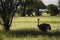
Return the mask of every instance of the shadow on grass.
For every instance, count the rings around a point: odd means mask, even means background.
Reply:
[[[20,30],[9,31],[8,34],[11,35],[13,36],[11,37],[23,37],[30,36],[37,37],[41,36],[45,37],[46,36],[51,37],[55,36],[56,37],[60,37],[60,31],[55,31],[51,32],[43,33],[42,32],[38,30],[28,29],[22,29]]]

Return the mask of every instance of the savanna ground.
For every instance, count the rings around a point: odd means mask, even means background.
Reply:
[[[10,31],[9,32],[1,31],[0,32],[0,40],[60,40],[60,17],[58,16],[49,16],[49,14],[44,14],[40,17],[18,17],[14,17],[12,25],[10,28]],[[37,19],[39,18],[40,20],[40,24],[43,23],[47,23],[51,25],[52,30],[46,33],[45,34],[40,31],[37,26]],[[2,30],[2,25],[0,25],[0,29]]]

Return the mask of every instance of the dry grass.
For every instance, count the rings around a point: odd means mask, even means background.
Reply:
[[[12,25],[10,28],[10,31],[8,32],[0,31],[0,40],[60,40],[60,18],[58,17],[52,16],[54,17],[46,16],[43,16],[39,17],[14,17]],[[46,33],[45,34],[40,31],[39,30],[37,26],[37,19],[40,18],[40,24],[43,23],[47,23],[51,25],[52,29],[52,30]],[[1,24],[0,26],[2,27]],[[44,15],[45,15],[45,14],[44,13]],[[0,27],[0,29],[1,29],[1,28]]]

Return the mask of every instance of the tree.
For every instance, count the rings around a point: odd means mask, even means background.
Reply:
[[[49,6],[47,7],[49,11],[51,16],[56,16],[58,13],[58,7],[56,5],[50,4],[51,5],[47,5]]]
[[[30,16],[32,15],[33,17],[33,12],[32,14],[33,10],[34,9],[28,9],[27,11],[27,15]]]
[[[34,2],[33,0],[26,0],[26,6],[33,6]]]
[[[60,0],[58,0],[58,3],[59,13],[60,15]]]
[[[60,0],[58,0],[58,6],[60,10]]]
[[[22,11],[21,16],[26,16],[26,1],[25,0],[21,0],[22,4],[21,2]]]
[[[32,16],[31,15],[33,16],[33,12],[32,14],[34,7],[33,8],[34,4],[34,1],[32,0],[26,0],[26,12],[28,16]]]
[[[4,28],[5,28],[5,31],[9,31],[9,29],[12,23],[13,17],[16,11],[19,4],[20,3],[16,0],[0,0],[0,15],[2,19]]]
[[[35,8],[36,6],[36,11],[35,15],[38,16],[42,15],[41,14],[41,12],[39,12],[39,9],[45,9],[46,8],[45,4],[41,1],[40,2],[36,2]]]

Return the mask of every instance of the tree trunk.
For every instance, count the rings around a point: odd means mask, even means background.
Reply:
[[[8,28],[10,28],[9,24],[5,23],[4,26],[5,31],[9,31],[10,29]]]

